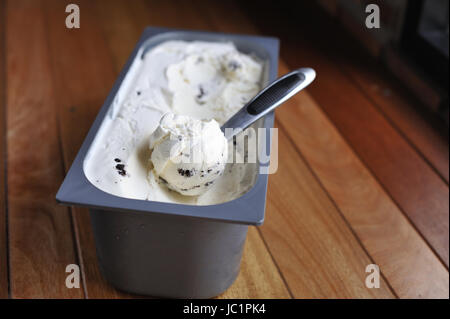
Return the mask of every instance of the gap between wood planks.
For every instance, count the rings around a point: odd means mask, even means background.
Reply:
[[[8,216],[7,189],[7,152],[7,140],[6,117],[6,49],[5,45],[6,39],[6,23],[5,2],[1,0],[0,5],[0,299],[8,298],[10,294],[9,289],[9,268],[8,245],[8,230],[7,226],[8,220],[7,214]]]

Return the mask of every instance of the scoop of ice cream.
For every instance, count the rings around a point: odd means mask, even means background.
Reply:
[[[222,174],[227,160],[228,152],[227,140],[220,129],[219,125],[215,120],[205,121],[171,113],[166,113],[161,119],[159,125],[150,137],[151,160],[154,173],[167,187],[184,195],[194,196],[204,193]]]

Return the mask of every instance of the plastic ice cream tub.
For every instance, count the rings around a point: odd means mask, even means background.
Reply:
[[[117,288],[131,293],[161,297],[184,298],[207,298],[215,296],[223,292],[231,285],[238,275],[244,245],[247,233],[248,225],[261,225],[264,221],[268,175],[259,172],[251,189],[243,195],[233,200],[219,204],[202,206],[124,198],[103,191],[90,182],[86,175],[85,166],[89,158],[89,153],[94,146],[96,137],[101,134],[102,124],[107,117],[114,117],[124,91],[131,82],[129,76],[132,71],[134,62],[158,44],[171,40],[221,42],[232,42],[240,52],[256,55],[263,63],[263,87],[277,77],[279,42],[277,38],[243,35],[204,32],[148,27],[144,32],[120,74],[94,122],[56,196],[57,201],[62,204],[83,206],[89,208],[100,268],[107,281]],[[269,113],[257,124],[268,132],[274,124],[274,113]],[[265,149],[270,151],[271,140],[267,137]],[[270,163],[258,163],[258,169]]]

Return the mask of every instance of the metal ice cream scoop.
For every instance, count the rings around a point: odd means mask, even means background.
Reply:
[[[285,75],[275,80],[262,90],[251,100],[222,126],[221,129],[225,136],[228,140],[249,126],[263,116],[272,111],[311,83],[315,78],[316,74],[314,70],[310,68],[300,68]]]

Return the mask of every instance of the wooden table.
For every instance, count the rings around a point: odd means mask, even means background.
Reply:
[[[448,134],[442,133],[418,111],[417,102],[379,65],[360,50],[341,28],[318,11],[296,13],[299,19],[289,17],[289,11],[263,6],[255,11],[231,1],[181,3],[174,1],[75,1],[81,9],[81,29],[65,28],[65,2],[13,0],[0,2],[0,200],[0,298],[126,298],[135,297],[116,290],[106,283],[99,272],[88,211],[78,207],[67,208],[56,204],[55,194],[109,90],[144,28],[149,25],[277,36],[281,41],[280,74],[301,66],[309,66],[317,69],[318,77],[314,84],[276,111],[279,140],[279,170],[269,178],[266,220],[261,228],[250,227],[238,280],[219,298],[449,298],[449,155]],[[68,289],[65,285],[67,264],[78,264],[81,268],[83,286],[79,289]],[[365,284],[367,264],[377,264],[381,271],[380,288],[368,289]]]

